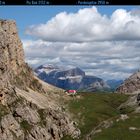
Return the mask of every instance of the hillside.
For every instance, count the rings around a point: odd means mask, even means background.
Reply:
[[[63,101],[66,97],[61,89],[57,88],[42,81],[37,78],[31,68],[25,63],[24,58],[24,54],[22,44],[18,36],[18,33],[15,21],[7,20],[0,20],[0,140],[59,140],[65,135],[69,135],[74,138],[78,137],[80,135],[80,131],[79,131],[68,113],[64,112],[62,104],[59,100]]]
[[[120,117],[121,113],[119,109],[117,109],[122,103],[126,101],[128,97],[125,95],[114,94],[98,93],[91,94],[92,93],[82,93],[78,95],[76,97],[70,101],[69,102],[67,107],[70,112],[73,113],[73,117],[76,122],[77,122],[79,127],[81,131],[81,135],[80,140],[91,140],[91,138],[98,129],[104,129],[104,127],[112,125],[110,121],[111,118]],[[71,138],[67,137],[66,137],[62,140],[72,140]],[[104,124],[100,126],[101,123],[103,123]],[[90,136],[89,136],[90,134],[92,135]],[[93,132],[92,131],[96,130]],[[110,140],[112,139],[107,139]]]
[[[67,102],[65,103],[68,104],[67,108],[72,114],[73,118],[76,122],[81,131],[81,133],[80,140],[139,140],[140,126],[139,119],[140,121],[140,107],[136,101],[136,96],[132,96],[124,94],[119,94],[113,93],[115,94],[101,93],[79,93],[79,94]],[[68,136],[66,136],[61,140],[73,140],[73,139]],[[78,140],[79,139],[74,139],[74,140]]]

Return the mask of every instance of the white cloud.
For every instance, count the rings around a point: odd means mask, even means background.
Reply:
[[[40,65],[45,63],[50,64],[55,64],[63,66],[76,66],[80,67],[84,70],[89,74],[91,74],[105,78],[125,78],[139,68],[140,68],[139,64],[140,60],[140,47],[134,47],[137,45],[140,44],[140,42],[136,41],[136,45],[135,44],[133,41],[125,42],[121,41],[116,43],[116,42],[99,42],[77,43],[62,43],[54,42],[56,43],[37,40],[33,41],[29,40],[24,40],[23,43],[26,57],[26,61],[33,67],[36,67]]]
[[[40,62],[39,59],[32,59],[34,60],[30,59],[32,60],[29,59],[27,60],[30,65],[35,65],[39,63]]]
[[[87,8],[81,9],[76,13],[70,13],[62,12],[58,14],[50,20],[43,24],[35,25],[30,26],[26,31],[27,34],[35,36],[44,40],[50,41],[79,42],[90,41],[111,40],[125,40],[136,39],[136,40],[140,39],[140,28],[138,28],[140,25],[140,17],[137,13],[133,14],[132,13],[131,11],[127,12],[127,11],[123,9],[119,9],[113,12],[111,16],[109,17],[106,15],[102,15],[98,12],[97,8],[93,6],[92,8]]]
[[[140,19],[139,12],[127,11],[123,9],[119,9],[113,12],[111,16],[103,15],[99,13],[96,7],[86,8],[80,10],[76,13],[69,13],[63,12],[58,14],[47,22],[43,24],[35,25],[30,26],[26,31],[27,34],[37,37],[37,40],[23,40],[24,48],[27,62],[32,66],[35,67],[45,63],[51,63],[60,65],[65,66],[65,65],[70,66],[74,65],[82,68],[86,73],[101,77],[106,79],[115,78],[125,78],[137,70],[140,66],[139,64],[140,60],[140,28],[138,28],[140,25]]]

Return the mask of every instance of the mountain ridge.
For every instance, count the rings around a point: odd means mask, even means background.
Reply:
[[[123,80],[119,79],[121,80],[111,79],[106,81],[107,83],[110,87],[110,89],[114,91],[115,90],[123,83]]]
[[[108,89],[109,87],[106,83],[105,81],[98,77],[90,75],[86,75],[84,71],[77,67],[70,68],[64,67],[66,68],[62,68],[58,66],[52,66],[48,65],[47,67],[46,63],[44,67],[44,65],[42,65],[35,69],[35,71],[38,77],[44,81],[57,87],[59,87],[63,89],[70,89],[83,90],[87,89],[87,88],[92,86],[93,83],[94,85],[92,90],[89,91],[103,90],[101,89]]]

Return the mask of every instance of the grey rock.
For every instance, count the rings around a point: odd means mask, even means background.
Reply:
[[[125,80],[123,84],[119,86],[116,90],[116,92],[123,93],[131,94],[135,93],[133,94],[138,93],[140,92],[140,72],[139,71],[137,72],[132,75],[127,79]]]
[[[14,136],[13,136],[11,131],[9,130],[5,130],[3,133],[1,129],[0,128],[0,136],[1,140],[14,140]]]
[[[43,128],[39,126],[35,126],[31,131],[30,134],[29,133],[26,137],[27,140],[51,140],[52,137],[48,132],[46,128]]]
[[[17,138],[23,136],[24,135],[22,130],[20,129],[20,125],[19,124],[11,114],[7,114],[9,115],[4,116],[1,121],[1,127],[2,131],[4,128],[5,133],[5,136],[3,134],[3,137],[8,137],[7,136],[6,134],[9,133],[10,134],[9,130],[15,134]]]
[[[17,115],[21,116],[21,118],[27,121],[31,124],[38,124],[36,123],[40,122],[40,118],[38,112],[37,114],[37,110],[33,110],[33,109],[27,106],[20,105],[20,106],[16,108],[15,113],[16,111]]]
[[[62,92],[62,90],[49,85],[38,79],[34,74],[31,68],[25,63],[24,58],[24,54],[22,44],[18,36],[18,32],[17,30],[15,21],[4,20],[0,20],[0,111],[3,113],[0,113],[0,140],[55,140],[59,140],[65,135],[69,135],[72,137],[77,137],[81,134],[78,128],[72,122],[71,118],[67,113],[62,111],[60,102],[59,102],[62,97],[63,93],[54,93],[57,91]],[[73,74],[73,71],[69,73]],[[73,133],[71,132],[76,131]]]

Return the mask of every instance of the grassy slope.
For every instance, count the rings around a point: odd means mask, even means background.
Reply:
[[[129,130],[129,127],[135,127],[139,129],[140,129],[140,114],[130,114],[129,116],[130,118],[124,121],[115,122],[112,127],[108,128],[109,129],[105,129],[100,133],[96,134],[92,139],[97,140],[140,140],[140,130]]]
[[[117,94],[97,93],[99,94],[93,93],[95,94],[88,93],[84,94],[83,92],[81,95],[81,99],[75,98],[74,99],[69,101],[68,106],[69,111],[73,114],[73,118],[77,121],[78,124],[82,134],[80,140],[84,139],[85,135],[89,133],[93,128],[94,127],[96,127],[101,121],[106,120],[110,118],[113,118],[120,115],[120,111],[117,108],[119,105],[127,100],[128,96],[124,95]],[[104,132],[103,130],[100,137],[100,133],[97,135],[96,140],[122,140],[120,139],[112,139],[112,137],[108,137],[109,134],[115,132],[117,133],[117,128],[118,127],[114,126],[114,129],[110,129],[110,128]],[[65,137],[61,140],[71,140],[71,138],[67,137]],[[119,127],[118,130],[120,130]],[[120,135],[119,134],[115,134],[118,135]]]

